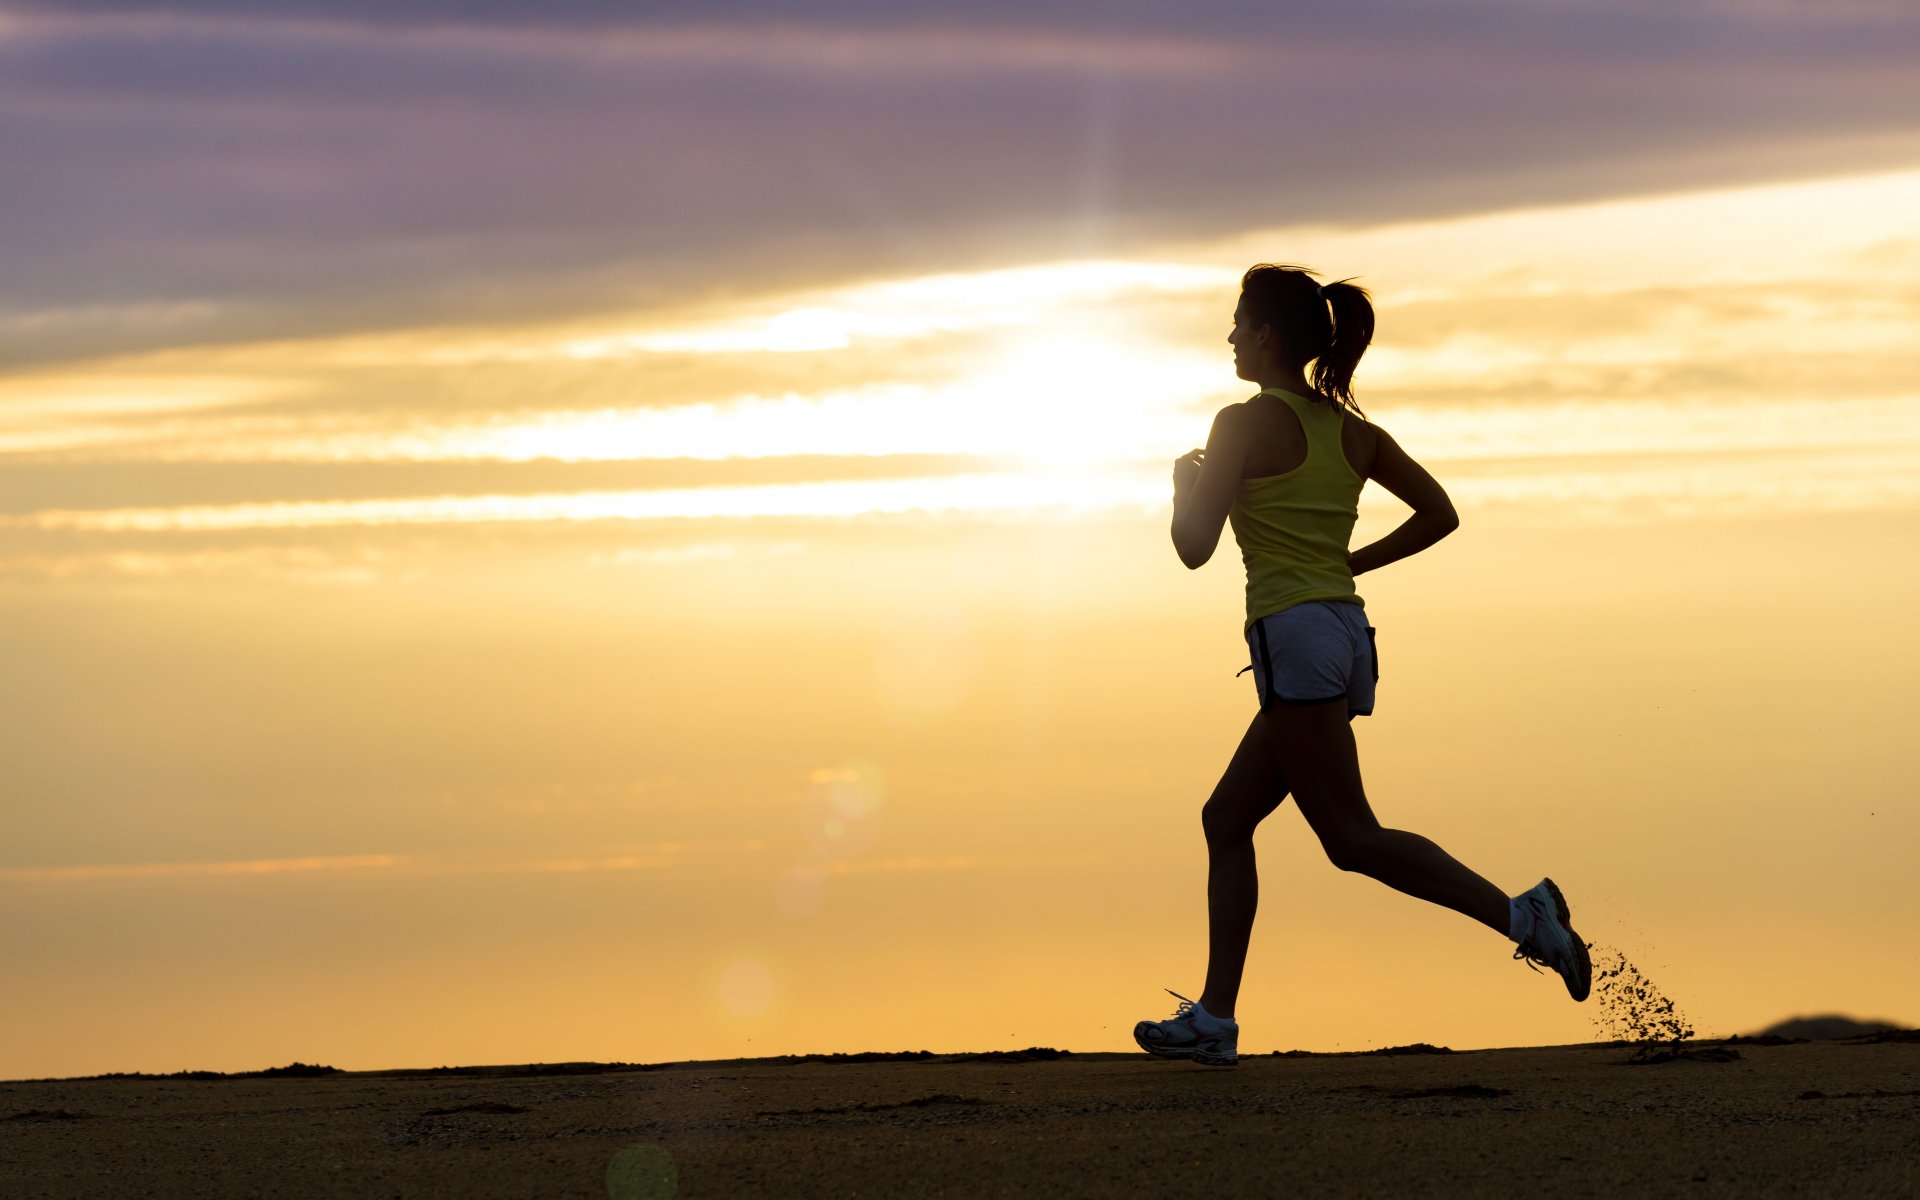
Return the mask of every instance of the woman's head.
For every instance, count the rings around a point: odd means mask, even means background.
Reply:
[[[1374,332],[1374,315],[1367,290],[1343,280],[1320,286],[1305,267],[1262,263],[1244,273],[1230,344],[1234,345],[1237,375],[1257,382],[1265,368],[1276,367],[1285,372],[1301,371],[1312,361],[1312,388],[1360,412],[1352,394],[1352,375]]]

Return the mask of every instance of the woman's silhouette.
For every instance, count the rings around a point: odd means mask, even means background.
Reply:
[[[1303,268],[1261,263],[1245,273],[1230,335],[1238,377],[1262,386],[1258,395],[1219,411],[1204,449],[1175,461],[1172,540],[1183,563],[1197,569],[1211,556],[1229,520],[1247,571],[1246,633],[1260,707],[1201,814],[1208,847],[1209,966],[1199,1002],[1183,997],[1172,1019],[1139,1022],[1135,1041],[1152,1054],[1223,1066],[1237,1063],[1235,1007],[1258,896],[1253,830],[1291,794],[1334,865],[1475,918],[1518,944],[1514,955],[1558,970],[1575,1001],[1586,999],[1591,981],[1587,947],[1572,930],[1566,902],[1550,879],[1512,899],[1423,836],[1379,825],[1364,794],[1350,720],[1371,713],[1378,670],[1373,636],[1353,577],[1424,550],[1458,527],[1458,519],[1444,488],[1382,429],[1366,420],[1353,401],[1352,374],[1374,331],[1369,293],[1345,281],[1319,286]],[[1377,542],[1349,552],[1360,490],[1371,479],[1414,509],[1405,522]]]

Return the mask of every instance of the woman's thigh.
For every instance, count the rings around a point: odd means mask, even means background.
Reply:
[[[1355,834],[1363,834],[1379,827],[1365,795],[1347,702],[1345,697],[1318,704],[1268,704],[1257,722],[1269,748],[1275,771],[1284,773],[1301,813],[1323,844],[1338,843]]]
[[[1203,824],[1209,836],[1250,836],[1255,827],[1282,804],[1288,795],[1288,784],[1275,755],[1271,737],[1260,714],[1256,714],[1241,740],[1203,810]]]

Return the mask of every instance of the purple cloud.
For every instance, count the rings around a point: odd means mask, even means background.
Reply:
[[[1680,12],[1630,5],[1581,9],[1520,3],[1209,5],[1189,9],[993,4],[954,10],[841,3],[809,7],[804,25],[781,5],[207,3],[14,5],[0,16],[0,143],[13,169],[0,204],[9,269],[0,278],[0,355],[22,362],[228,338],[517,316],[810,279],[997,262],[1019,255],[1113,252],[1139,241],[1298,220],[1385,220],[1914,160],[1920,93],[1910,85],[1920,28],[1891,9],[1744,5]]]

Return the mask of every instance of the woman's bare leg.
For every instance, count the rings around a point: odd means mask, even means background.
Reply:
[[[1212,1015],[1233,1018],[1257,904],[1258,884],[1252,833],[1259,823],[1285,800],[1288,788],[1280,774],[1268,734],[1255,717],[1203,810],[1203,825],[1209,848],[1208,898],[1209,956],[1206,984],[1199,1003]]]
[[[1335,867],[1367,875],[1399,891],[1470,916],[1506,937],[1510,920],[1509,898],[1498,888],[1457,861],[1434,843],[1414,833],[1380,827],[1365,797],[1344,699],[1313,705],[1273,705],[1262,713],[1280,769],[1284,772],[1300,809]]]

